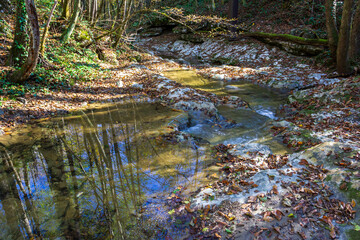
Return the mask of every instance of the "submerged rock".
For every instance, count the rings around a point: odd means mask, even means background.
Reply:
[[[225,89],[230,90],[240,90],[240,88],[236,86],[232,85],[229,85],[225,86]]]
[[[209,102],[204,102],[186,101],[182,100],[174,104],[174,107],[187,111],[199,111],[212,114],[212,115],[216,115],[218,114],[217,109],[213,103]]]
[[[231,101],[235,101],[239,100],[239,97],[237,96],[230,96],[229,99]]]

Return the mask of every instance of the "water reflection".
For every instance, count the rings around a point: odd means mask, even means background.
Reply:
[[[152,233],[154,223],[151,219],[147,222],[139,222],[144,200],[160,194],[167,194],[179,185],[190,185],[196,187],[193,176],[204,167],[204,150],[195,149],[188,143],[173,145],[158,136],[171,130],[166,125],[180,114],[158,104],[140,103],[131,102],[126,104],[119,104],[91,110],[85,113],[56,121],[49,126],[32,129],[25,134],[21,133],[12,137],[6,135],[0,139],[0,199],[1,203],[0,216],[0,239],[147,239]]]

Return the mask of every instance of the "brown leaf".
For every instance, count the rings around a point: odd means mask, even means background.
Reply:
[[[316,192],[311,189],[307,188],[303,188],[299,191],[302,192],[304,192],[308,194],[318,194]]]
[[[345,147],[343,148],[344,152],[351,152],[352,150],[352,148],[350,147]]]
[[[265,230],[268,230],[265,228],[261,228],[258,232],[254,233],[254,236],[257,237]]]
[[[269,212],[265,212],[264,215],[263,219],[268,222],[270,222],[274,220],[274,218],[270,216],[271,214],[271,212],[267,211]]]
[[[247,212],[243,213],[246,215],[250,217],[254,217],[254,216],[251,210],[250,209],[249,207],[247,210]]]
[[[225,222],[221,221],[217,221],[218,224],[223,226],[227,226],[225,227],[230,226]]]
[[[256,202],[257,198],[257,196],[249,196],[248,201],[248,203],[252,203]]]
[[[304,159],[301,159],[299,163],[301,165],[309,165],[308,161]]]
[[[192,213],[194,212],[194,210],[190,208],[190,203],[189,203],[185,205],[185,210],[186,208],[187,212]]]
[[[272,192],[277,195],[278,194],[278,190],[276,185],[275,184],[272,188]]]
[[[274,210],[271,212],[275,217],[279,222],[281,220],[283,215],[285,215],[279,210]]]
[[[302,232],[298,232],[298,233],[301,237],[303,240],[307,239],[305,233]]]
[[[231,187],[234,191],[241,192],[243,191],[240,187],[235,185],[234,183]]]
[[[347,186],[346,182],[344,182],[340,185],[339,189],[340,187],[340,190],[347,190]]]
[[[207,216],[208,213],[210,209],[210,205],[208,205],[205,207],[204,214],[203,213],[204,217]]]

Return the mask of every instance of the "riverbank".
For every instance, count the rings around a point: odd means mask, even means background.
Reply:
[[[359,77],[345,78],[333,78],[321,69],[311,67],[311,63],[304,64],[304,59],[285,55],[281,56],[281,61],[271,61],[271,54],[277,52],[263,46],[252,49],[253,45],[244,43],[238,48],[221,40],[210,40],[197,44],[176,40],[163,39],[165,43],[160,40],[160,45],[152,39],[140,43],[142,47],[147,48],[153,53],[173,58],[179,62],[191,66],[202,76],[209,79],[222,82],[228,86],[239,81],[246,81],[289,93],[288,102],[282,108],[283,117],[273,123],[273,133],[281,138],[284,144],[298,152],[290,155],[274,155],[266,149],[262,149],[258,146],[253,149],[239,145],[215,145],[215,165],[220,167],[219,173],[213,176],[217,180],[212,184],[207,185],[190,195],[181,196],[181,191],[169,196],[169,220],[187,229],[189,234],[186,239],[208,238],[213,239],[265,238],[320,239],[356,239],[358,235],[357,228],[358,220],[354,222],[359,196],[358,166],[359,162],[359,87],[360,81]],[[221,66],[212,66],[221,56],[225,56]],[[233,91],[242,91],[234,86]],[[250,49],[250,53],[245,52]]]
[[[181,238],[195,239],[202,238],[276,238],[309,239],[350,238],[346,233],[349,229],[357,237],[358,219],[355,214],[358,209],[360,183],[359,176],[359,78],[330,79],[322,69],[312,67],[311,60],[292,56],[258,43],[234,42],[229,43],[221,39],[209,40],[201,45],[178,41],[163,43],[161,39],[150,39],[139,43],[140,47],[152,53],[136,53],[137,61],[128,61],[120,66],[109,63],[97,62],[103,74],[88,81],[80,81],[62,87],[58,85],[36,93],[3,100],[1,119],[4,133],[10,136],[15,128],[33,119],[62,115],[80,108],[86,108],[97,102],[115,102],[129,98],[151,98],[176,111],[183,111],[191,116],[171,127],[175,130],[162,137],[178,144],[187,139],[199,136],[194,142],[204,144],[215,143],[202,134],[208,132],[216,134],[243,126],[223,116],[219,110],[224,107],[247,117],[266,118],[265,131],[270,132],[282,143],[296,153],[276,154],[264,143],[230,139],[214,146],[211,166],[217,167],[218,172],[207,177],[211,183],[200,187],[196,192],[183,194],[183,188],[179,185],[168,198],[161,217],[166,223],[159,231],[166,237],[170,238],[172,232],[182,232]],[[248,82],[289,94],[286,103],[276,112],[267,112],[236,96],[244,90],[240,82]],[[143,215],[151,216],[153,209],[143,207]],[[213,84],[221,90],[216,95],[211,88]],[[190,74],[179,80],[176,76]],[[160,52],[156,46],[164,47]]]

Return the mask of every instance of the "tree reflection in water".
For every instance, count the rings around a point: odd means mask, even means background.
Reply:
[[[139,218],[142,203],[151,196],[169,192],[179,184],[183,184],[201,169],[203,153],[193,149],[186,143],[175,145],[159,140],[156,136],[170,130],[166,128],[168,122],[180,114],[157,104],[131,102],[126,104],[118,104],[91,110],[86,113],[56,121],[49,126],[32,130],[31,134],[35,140],[25,142],[26,134],[19,138],[18,143],[0,147],[0,209],[1,239],[37,239],[52,238],[73,239],[146,239],[153,234],[155,219],[146,220]]]

